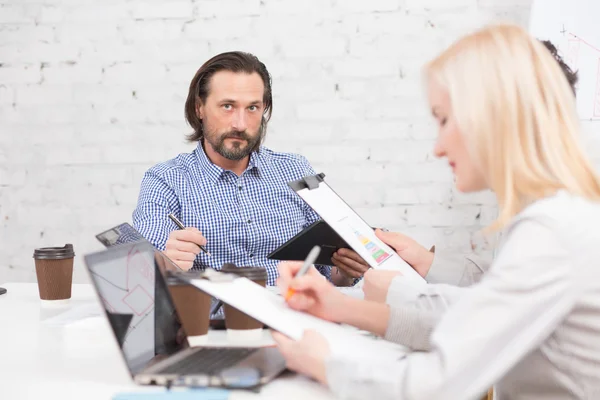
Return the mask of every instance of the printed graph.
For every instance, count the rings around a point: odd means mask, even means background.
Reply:
[[[378,265],[380,264],[390,257],[391,255],[381,248],[374,242],[357,230],[355,228],[354,233],[359,241],[368,251],[370,256],[375,260]]]

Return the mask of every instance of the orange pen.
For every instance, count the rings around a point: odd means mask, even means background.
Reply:
[[[302,266],[298,272],[294,277],[294,279],[302,276],[306,274],[306,273],[316,260],[320,252],[321,248],[318,246],[314,246],[309,253],[304,262]],[[290,287],[289,287],[285,296],[285,300],[288,301],[296,292]],[[290,284],[291,287],[291,281]]]

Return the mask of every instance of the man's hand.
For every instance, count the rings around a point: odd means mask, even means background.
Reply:
[[[332,262],[335,267],[348,278],[352,278],[353,279],[362,277],[370,267],[362,257],[352,250],[345,248],[341,248],[334,253],[332,257]]]
[[[385,232],[379,229],[375,232],[377,237],[394,249],[396,253],[423,277],[427,275],[433,261],[434,253],[431,252],[411,238],[400,233],[390,232]]]
[[[201,232],[196,228],[189,227],[184,230],[178,230],[172,231],[166,243],[164,254],[181,268],[186,271],[192,268],[194,260],[201,250],[199,246],[204,246],[207,242]]]

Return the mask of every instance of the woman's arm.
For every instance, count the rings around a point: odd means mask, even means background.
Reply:
[[[545,340],[572,308],[577,296],[568,255],[551,229],[536,221],[521,221],[514,227],[495,264],[481,283],[476,285],[457,301],[444,316],[431,336],[432,351],[424,353],[412,353],[402,360],[384,365],[366,360],[352,361],[343,357],[330,358],[326,364],[327,382],[336,395],[342,398],[446,398],[476,398]],[[393,307],[387,310],[368,304],[360,307],[365,314],[357,312],[351,321],[359,326],[368,327],[380,335],[384,326],[387,333],[394,328],[397,315]],[[376,318],[383,318],[384,322],[375,322]],[[344,315],[352,315],[346,311]]]

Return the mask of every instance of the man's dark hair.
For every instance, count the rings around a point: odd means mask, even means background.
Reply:
[[[562,70],[570,85],[574,95],[576,95],[576,85],[578,81],[578,74],[575,70],[575,72],[567,65],[559,54],[557,48],[553,45],[551,41],[547,40],[542,40],[542,44],[547,48],[558,63]]]
[[[219,71],[230,71],[236,73],[245,73],[249,74],[256,73],[260,76],[264,84],[264,93],[263,97],[264,111],[261,126],[261,137],[265,134],[267,124],[271,117],[272,109],[272,100],[271,77],[265,65],[255,56],[249,53],[235,51],[218,54],[204,63],[196,73],[190,84],[189,91],[185,105],[185,116],[188,123],[195,131],[186,138],[191,142],[200,141],[203,137],[203,125],[202,121],[198,116],[197,110],[200,102],[205,103],[209,93],[210,88],[209,86],[212,76]],[[252,151],[257,150],[263,140],[261,139]]]

